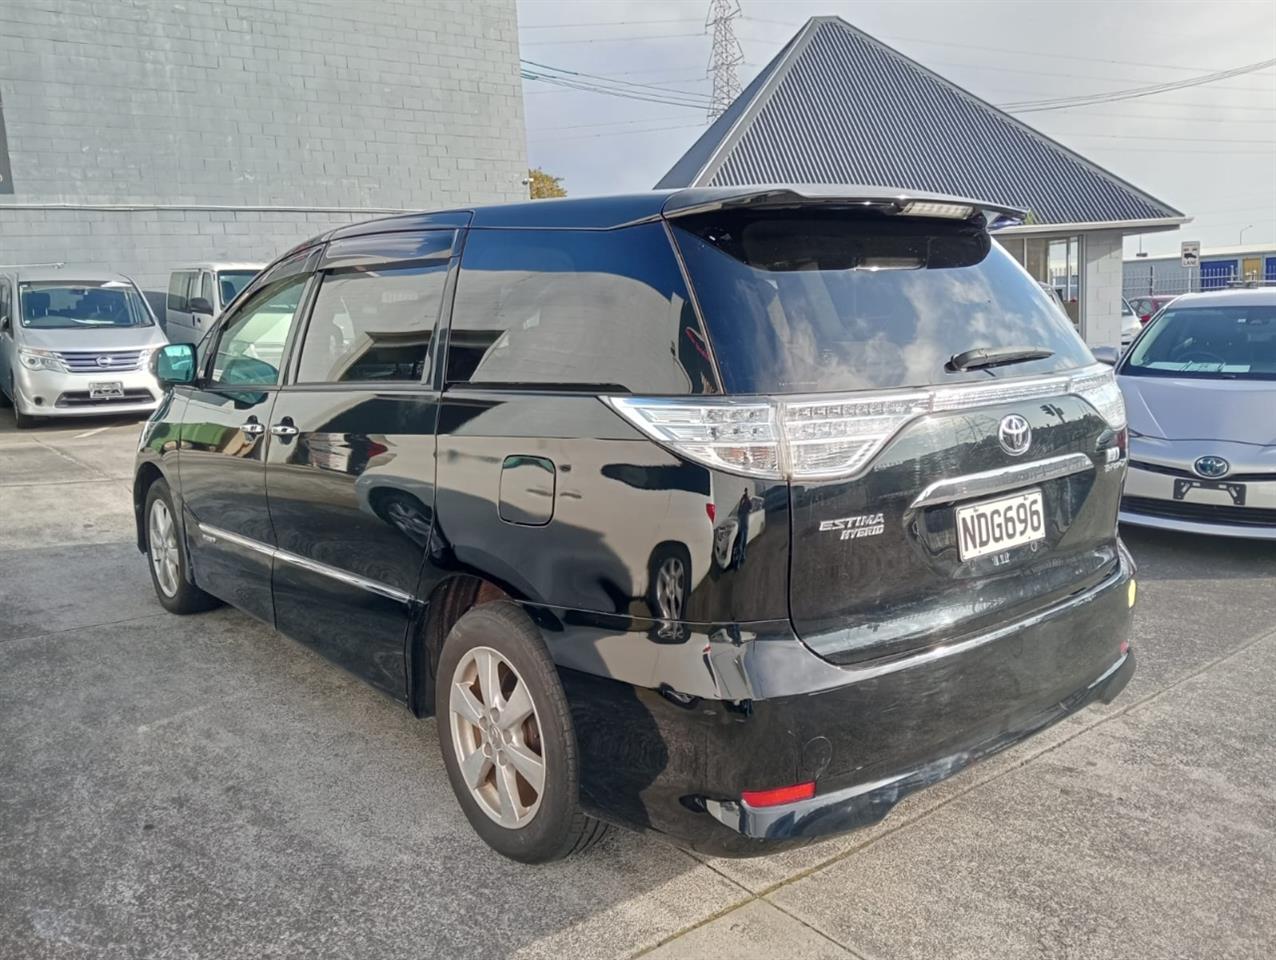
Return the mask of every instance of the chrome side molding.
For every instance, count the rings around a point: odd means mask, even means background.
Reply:
[[[411,604],[414,598],[407,592],[386,584],[269,545],[211,525],[200,523],[198,527],[201,536],[210,543],[222,541],[262,555],[330,578],[404,604]]]
[[[994,494],[1026,485],[1043,482],[1094,469],[1094,463],[1088,455],[1078,452],[1056,457],[1003,467],[993,470],[937,481],[924,488],[909,506],[913,509],[965,499]]]

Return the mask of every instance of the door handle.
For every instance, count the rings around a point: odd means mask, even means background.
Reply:
[[[291,437],[295,436],[299,433],[299,429],[288,420],[272,425],[270,429],[272,435],[279,437]]]
[[[266,429],[264,425],[259,422],[254,418],[244,423],[241,427],[241,431],[246,434],[252,436],[258,436],[264,434]]]

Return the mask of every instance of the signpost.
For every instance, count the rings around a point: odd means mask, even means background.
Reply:
[[[1194,282],[1198,276],[1198,270],[1200,262],[1200,241],[1182,241],[1180,253],[1181,266],[1189,271],[1188,286],[1188,291],[1198,290],[1199,286]]]

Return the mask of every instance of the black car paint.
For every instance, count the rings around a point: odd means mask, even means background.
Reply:
[[[166,476],[178,505],[189,574],[199,585],[313,648],[422,714],[430,712],[430,622],[441,588],[460,577],[476,577],[521,604],[540,628],[568,693],[581,752],[582,804],[597,816],[727,856],[756,854],[877,819],[903,794],[1098,697],[1114,697],[1134,667],[1123,643],[1131,620],[1125,589],[1134,569],[1127,556],[1094,544],[1096,531],[1113,529],[1120,480],[1091,449],[1096,471],[1049,488],[1050,542],[1077,541],[1044,617],[962,656],[866,679],[815,654],[822,637],[872,623],[874,612],[902,597],[880,574],[948,578],[953,587],[889,653],[955,638],[943,625],[961,620],[964,636],[1023,612],[1016,593],[1026,576],[1050,577],[1029,555],[1014,556],[990,598],[964,595],[948,520],[910,514],[904,502],[925,476],[998,464],[1000,455],[975,441],[950,461],[927,463],[925,452],[935,430],[951,440],[971,413],[922,419],[879,456],[871,484],[855,493],[834,483],[802,487],[735,476],[683,460],[647,439],[587,392],[443,387],[449,297],[445,299],[432,370],[421,385],[297,386],[288,375],[276,390],[218,392],[201,385],[174,387],[142,432],[135,494],[140,548],[145,485]],[[904,770],[913,780],[814,820],[767,826],[766,836],[747,836],[706,813],[707,801],[737,801],[741,792],[816,778],[821,796]],[[804,555],[821,519],[866,509],[876,490],[897,535],[845,560],[858,593],[794,628],[788,605],[790,574],[797,596],[813,596],[832,574],[827,548]],[[466,226],[470,213],[415,215],[340,229],[285,254],[312,262],[342,244],[350,257],[401,258],[415,231]],[[660,552],[677,549],[689,560],[689,600],[683,621],[663,621],[645,586]],[[1034,426],[1053,448],[1068,451],[1093,434],[1084,403],[1034,413]],[[652,216],[649,200],[626,198],[594,211],[565,205],[557,226],[600,230]],[[246,536],[292,556],[292,562],[237,548],[200,532],[201,523]],[[544,498],[549,489],[549,520],[510,523],[502,506]],[[536,204],[506,208],[510,224],[543,228],[556,216]],[[1104,483],[1104,494],[1079,514],[1070,508],[1072,483]],[[279,424],[286,415],[299,431],[295,437],[245,436],[243,423]],[[505,469],[523,458],[553,465],[553,484],[541,490],[533,473]],[[333,569],[394,589],[397,597],[333,579]],[[245,304],[270,272],[269,267],[237,301]],[[1106,673],[1087,697],[1072,696]],[[478,210],[473,227],[495,216]]]

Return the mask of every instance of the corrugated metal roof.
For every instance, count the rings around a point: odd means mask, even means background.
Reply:
[[[871,184],[979,197],[1029,210],[1035,224],[1181,219],[1184,215],[836,17],[813,18],[656,186],[660,188],[781,183]]]

